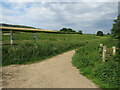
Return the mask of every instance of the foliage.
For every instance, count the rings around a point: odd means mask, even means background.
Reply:
[[[108,48],[111,48],[113,46],[117,46],[117,40],[109,39],[102,39],[98,41],[91,42],[77,50],[75,56],[74,54],[73,59],[72,61],[73,65],[77,67],[80,71],[80,73],[91,79],[94,83],[98,84],[101,88],[116,88],[120,87],[119,71],[118,67],[119,68],[118,64],[119,60],[118,55],[114,56],[110,56],[106,62],[104,64],[102,61],[102,55],[103,54],[99,53],[99,44],[102,43],[104,45],[108,46]]]
[[[40,61],[45,59],[46,58],[56,55],[61,53],[75,48],[80,47],[93,40],[99,39],[101,37],[98,37],[90,35],[81,35],[83,36],[76,34],[61,34],[43,33],[37,33],[37,38],[35,42],[33,38],[34,33],[26,33],[20,32],[22,33],[14,33],[14,45],[9,45],[9,41],[10,39],[9,35],[3,35],[3,39],[2,37],[3,43],[2,55],[3,57],[3,65],[18,64],[22,64],[34,62]]]
[[[98,31],[97,34],[97,36],[103,36],[103,32],[102,31]]]
[[[81,43],[77,44],[79,43],[63,42],[40,42],[42,43],[38,42],[34,43],[35,42],[27,42],[25,43],[24,43],[20,45],[14,46],[10,46],[10,48],[7,47],[9,46],[4,46],[3,49],[3,65],[16,64],[22,64],[31,62],[40,61],[45,58],[49,56],[58,54],[64,51],[64,50],[68,50],[73,48],[74,47],[85,45],[83,44],[85,43]]]
[[[110,33],[107,33],[107,35],[110,35]]]
[[[81,29],[80,31],[79,29],[78,33],[81,34],[83,34]]]
[[[111,31],[113,36],[114,37],[118,39],[120,39],[120,14],[115,21],[114,19],[113,29],[112,27]]]
[[[70,28],[68,28],[67,31],[70,32],[76,32],[76,31]]]
[[[61,29],[60,30],[60,31],[69,32],[76,32],[76,31],[70,28],[66,29],[68,28],[63,28]]]

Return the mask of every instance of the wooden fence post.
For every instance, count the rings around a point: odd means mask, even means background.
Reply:
[[[13,45],[13,32],[14,31],[10,30],[10,44]]]
[[[100,48],[104,47],[103,46],[103,44],[100,44]]]
[[[106,50],[107,46],[103,46],[103,52],[102,59],[103,57],[103,62],[105,62],[106,58]]]
[[[113,51],[113,55],[117,54],[116,53],[116,47],[114,46],[112,47]]]
[[[36,40],[37,36],[35,31],[34,34],[34,40]]]

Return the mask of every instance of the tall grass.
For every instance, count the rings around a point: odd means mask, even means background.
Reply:
[[[2,52],[3,62],[3,66],[13,64],[23,64],[35,62],[43,60],[46,58],[56,55],[69,50],[79,47],[83,46],[89,42],[99,39],[102,39],[99,37],[97,37],[93,35],[85,35],[67,34],[60,34],[42,33],[37,33],[37,39],[35,42],[33,39],[33,33],[22,33],[16,34],[15,32],[14,37],[14,44],[16,45],[8,45],[9,43],[10,37],[8,36],[3,35],[3,47]]]
[[[77,50],[75,56],[74,54],[73,59],[72,61],[73,65],[77,67],[80,71],[80,73],[84,75],[90,79],[94,82],[100,86],[98,87],[105,88],[116,88],[120,87],[119,71],[118,60],[119,62],[118,54],[115,55],[117,56],[110,56],[107,61],[103,63],[102,60],[102,55],[99,51],[99,44],[102,43],[104,45],[108,46],[108,48],[112,48],[112,46],[117,46],[117,40],[110,39],[104,40],[102,39],[98,41],[93,41],[92,43],[88,43],[88,44],[82,47]]]
[[[63,51],[72,49],[72,48],[84,45],[86,43],[79,43],[63,42],[35,42],[37,43],[31,42],[25,42],[25,43],[15,46],[9,46],[11,47],[5,46],[3,48],[3,65],[16,64],[23,64],[32,62],[39,61],[49,56],[52,56],[63,52]]]

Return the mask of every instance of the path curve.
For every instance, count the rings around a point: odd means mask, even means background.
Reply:
[[[14,65],[6,66],[2,68],[3,70],[3,88],[97,88],[98,86],[93,83],[85,77],[78,73],[80,72],[72,65],[71,60],[72,62],[72,57],[75,52],[74,50],[71,51],[67,52],[54,57],[37,63],[22,65]]]

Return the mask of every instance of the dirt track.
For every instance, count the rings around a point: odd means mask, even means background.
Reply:
[[[73,66],[71,62],[72,58],[73,55],[75,51],[73,50],[66,53],[62,54],[61,54],[52,58],[45,60],[41,62],[31,64],[23,65],[14,65],[3,67],[3,89],[4,87],[7,88],[96,88],[98,87],[89,80],[83,76],[79,74],[79,71],[74,67]]]

